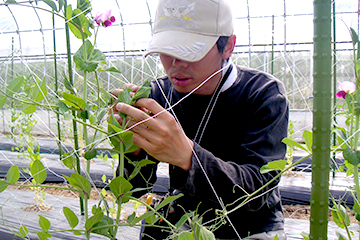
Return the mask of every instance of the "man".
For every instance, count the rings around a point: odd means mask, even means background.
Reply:
[[[154,34],[146,54],[158,53],[167,76],[152,82],[150,98],[141,99],[136,102],[135,107],[119,103],[115,107],[115,111],[124,113],[133,119],[131,125],[137,124],[130,130],[134,132],[133,142],[142,149],[129,156],[132,160],[141,160],[146,154],[156,161],[170,163],[170,187],[174,194],[183,193],[182,197],[172,204],[171,211],[165,216],[175,224],[185,211],[195,211],[203,217],[203,224],[218,217],[214,211],[225,208],[230,211],[242,201],[234,202],[259,189],[275,176],[276,172],[261,174],[259,169],[268,162],[285,158],[286,146],[280,141],[287,135],[288,115],[288,105],[283,84],[272,76],[246,67],[236,66],[229,60],[235,46],[236,37],[233,33],[232,17],[230,7],[222,0],[159,0],[154,26]],[[279,239],[286,239],[283,227],[283,216],[279,191],[276,187],[279,179],[247,203],[227,216],[226,222],[214,231],[216,239],[272,239],[277,235]],[[135,186],[145,186],[143,179],[154,180],[154,168],[147,166],[142,171],[142,176],[137,176],[131,183]],[[166,232],[147,227],[142,235],[143,240],[150,235],[154,239],[166,239]],[[131,84],[126,86],[135,91],[139,88]],[[127,169],[131,172],[131,166],[127,164]],[[115,95],[122,90],[114,90]]]

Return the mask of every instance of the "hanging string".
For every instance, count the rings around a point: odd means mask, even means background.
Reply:
[[[163,96],[166,100],[168,106],[170,106],[148,118],[138,122],[125,130],[124,131],[130,130],[135,127],[149,120],[158,116],[164,112],[172,111],[170,112],[172,112],[182,131],[185,137],[186,135],[173,109],[176,106],[200,88],[212,78],[226,69],[230,66],[231,62],[229,61],[226,65],[217,71],[212,74],[200,84],[186,95],[182,98],[172,105],[171,104],[168,98],[164,92],[156,77],[156,82]],[[214,194],[224,213],[226,212],[226,209],[215,189],[201,162],[194,149],[192,149],[193,155],[195,158],[197,162],[212,190]],[[224,214],[227,220],[230,224],[239,239],[242,239],[228,216],[228,214]],[[189,140],[188,142],[189,146],[191,146],[191,142]],[[218,88],[221,82],[222,81],[220,81],[217,87]],[[218,101],[216,97],[215,102]],[[207,119],[206,123],[206,125],[208,121]]]

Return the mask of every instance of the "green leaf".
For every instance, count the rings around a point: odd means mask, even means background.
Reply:
[[[0,193],[4,191],[5,189],[6,191],[6,189],[9,184],[6,182],[2,180],[0,180]]]
[[[58,6],[59,4],[58,11],[59,13],[62,9],[62,8],[65,4],[65,0],[58,0]]]
[[[349,226],[350,224],[350,219],[345,207],[340,204],[334,204],[333,209],[332,207],[331,212],[333,219],[333,220],[337,225],[339,227],[343,229],[346,227],[344,226]]]
[[[86,199],[88,199],[90,195],[91,189],[91,185],[89,181],[84,177],[77,173],[72,173],[70,177],[64,176],[68,181],[70,185],[79,190],[80,190],[79,195],[80,193],[80,196]]]
[[[135,211],[130,215],[129,216],[128,215],[127,222],[130,223],[134,220],[136,216],[136,212]]]
[[[6,2],[4,3],[9,4],[16,4],[18,3],[14,0],[6,0]]]
[[[355,63],[355,72],[357,77],[359,77],[360,65],[360,59],[358,59]]]
[[[72,19],[69,23],[69,27],[72,33],[79,39],[85,39],[91,36],[91,32],[89,30],[90,24],[89,26],[89,21],[85,16],[80,9],[74,9],[73,11],[71,5],[68,5],[66,11],[66,18],[68,19]]]
[[[29,232],[26,226],[22,224],[19,229],[19,233],[21,238],[25,238],[28,234]]]
[[[20,77],[17,77],[10,81],[7,86],[6,90],[6,94],[8,95],[12,95],[18,91],[21,87],[24,84],[25,80],[23,76],[18,76]]]
[[[181,233],[178,237],[177,239],[180,240],[195,240],[195,238],[191,232],[187,232],[188,231],[184,232],[181,232]]]
[[[114,220],[111,218],[105,215],[104,214],[102,220],[94,225],[93,228],[98,228],[94,230],[91,230],[91,233],[95,233],[100,235],[108,237],[109,239],[113,239],[112,228],[113,227],[109,227],[114,224]]]
[[[120,198],[124,198],[122,202],[124,203],[125,202],[129,199],[124,197],[127,196],[131,196],[131,192],[129,192],[133,187],[129,181],[128,181],[123,177],[119,176],[112,180],[109,185],[110,189],[117,199]]]
[[[200,236],[196,239],[203,240],[215,240],[215,235],[209,230],[205,227],[201,225],[200,228],[199,234],[198,235]]]
[[[82,12],[83,10],[85,15],[86,14],[91,11],[91,4],[89,0],[77,0],[77,8],[81,10]]]
[[[344,128],[341,128],[337,127],[334,131],[336,135],[336,140],[337,140],[339,145],[341,145],[341,148],[346,149],[344,148],[350,147],[349,142],[348,143],[346,133]]]
[[[57,12],[57,7],[55,3],[56,2],[54,2],[51,0],[43,0],[43,2],[44,2],[49,6],[51,7],[53,11]]]
[[[71,83],[69,82],[68,78],[65,77],[63,81],[65,88],[71,92],[71,93],[75,94],[75,89]]]
[[[91,160],[91,159],[96,157],[97,153],[96,149],[94,148],[92,148],[92,149],[86,152],[85,151],[84,158],[87,160]]]
[[[305,240],[309,240],[310,238],[309,233],[303,232],[302,231],[301,235],[304,239]]]
[[[161,203],[156,206],[156,210],[158,210],[170,203],[174,201],[183,196],[183,194],[177,194],[179,195],[171,196],[170,196],[166,198],[162,201],[161,202]]]
[[[97,121],[99,121],[104,118],[104,117],[108,111],[108,109],[103,109],[98,112],[96,117]]]
[[[130,222],[129,223],[131,227],[135,226],[135,224],[145,219],[155,218],[154,217],[155,213],[153,211],[149,211],[147,212],[139,217],[138,217],[132,220],[134,221]]]
[[[143,167],[150,164],[157,164],[155,162],[147,159],[142,159],[144,160],[138,161],[138,165],[139,167]]]
[[[347,236],[345,236],[339,232],[336,231],[336,235],[338,239],[339,240],[349,240],[345,237]]]
[[[120,73],[122,72],[114,67],[109,67],[111,68],[105,68],[107,69],[98,70],[101,72],[110,72],[122,74]]]
[[[48,240],[49,236],[49,234],[51,238],[51,235],[50,234],[43,232],[37,232],[37,235],[40,240]]]
[[[356,219],[359,221],[360,221],[360,207],[358,201],[354,201],[354,203],[353,208],[352,208],[355,214]]]
[[[151,88],[149,87],[150,83],[150,80],[146,80],[148,81],[145,81],[141,87],[136,92],[133,97],[132,96],[131,103],[132,103],[138,100],[139,99],[144,98],[148,98],[151,91]]]
[[[6,178],[7,182],[11,184],[13,184],[17,181],[19,180],[20,174],[18,166],[14,165],[12,166],[11,166],[7,173]]]
[[[91,231],[92,227],[98,223],[102,220],[104,215],[100,212],[101,213],[98,213],[89,218],[85,223],[85,227],[86,231]]]
[[[313,136],[312,132],[308,131],[309,130],[305,130],[303,133],[303,137],[309,153],[312,153]]]
[[[77,236],[81,236],[83,234],[78,230],[73,230],[73,234]]]
[[[37,108],[35,105],[25,104],[23,104],[22,107],[22,112],[26,114],[31,114],[35,112]]]
[[[281,141],[285,144],[291,147],[293,147],[294,146],[299,148],[307,152],[308,152],[308,149],[302,145],[295,141],[289,138],[285,138]]]
[[[353,45],[354,46],[359,42],[359,38],[357,33],[356,32],[353,28],[350,28],[351,32],[351,36]]]
[[[344,159],[353,165],[356,166],[359,164],[359,157],[357,153],[351,149],[349,148],[347,148],[343,150],[343,155]]]
[[[35,102],[39,102],[43,100],[47,95],[46,79],[45,78],[40,82],[37,78],[36,80],[39,84],[39,86],[37,85],[34,87],[32,97]]]
[[[287,163],[287,161],[285,160],[277,160],[275,161],[269,162],[269,163],[261,167],[260,172],[261,173],[263,174],[271,171],[275,171],[279,170],[280,171],[284,170]]]
[[[69,224],[69,225],[72,229],[76,227],[77,226],[79,222],[78,218],[72,210],[67,207],[63,207],[63,211],[66,218]]]
[[[133,132],[129,131],[123,131],[119,133],[118,136],[121,140],[124,145],[124,151],[125,153],[129,152],[129,149],[131,149],[133,145]]]
[[[5,105],[6,101],[6,96],[5,95],[1,95],[0,93],[0,109]]]
[[[98,66],[99,63],[106,63],[106,56],[100,50],[96,49],[93,48],[93,46],[89,40],[86,40],[83,44],[74,55],[74,57],[73,58],[77,68],[83,71],[90,72],[95,71]]]
[[[127,88],[124,89],[124,90],[119,93],[118,98],[116,102],[119,103],[119,102],[127,104],[130,104],[131,100],[130,92],[132,91],[131,89]]]
[[[40,160],[36,160],[31,164],[30,169],[31,175],[37,184],[41,184],[46,180],[47,174],[45,168]]]
[[[124,144],[124,153],[133,152],[139,147],[133,144],[133,132],[129,131],[122,130],[120,125],[115,118],[112,113],[112,116],[109,118],[112,123],[108,123],[108,133],[111,137],[110,138],[111,143],[113,144],[116,149],[120,149],[120,143]],[[112,124],[113,123],[115,123],[115,126]]]
[[[64,165],[70,169],[70,170],[75,169],[76,163],[76,156],[72,153],[65,153],[63,156],[62,161]]]
[[[47,232],[49,229],[51,225],[49,220],[46,218],[40,215],[39,216],[39,225],[44,232]]]
[[[112,112],[109,118],[108,123],[108,135],[111,143],[114,147],[116,149],[120,149],[120,139],[116,133],[118,132],[118,128],[119,129],[122,131],[120,125],[114,116],[113,112]]]
[[[78,111],[77,117],[78,117],[84,120],[84,121],[88,119],[89,119],[89,111],[87,110],[82,110]]]
[[[59,99],[55,98],[57,99],[54,100],[56,105],[58,106],[60,112],[63,113],[67,112],[69,109],[66,104]]]
[[[61,101],[66,104],[76,108],[77,109],[84,110],[86,107],[86,102],[82,99],[74,95],[64,92],[62,93],[64,100]]]

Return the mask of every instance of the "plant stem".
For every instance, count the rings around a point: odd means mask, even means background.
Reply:
[[[54,11],[52,15],[53,29],[53,39],[54,57],[54,71],[55,85],[55,89],[56,97],[59,98],[58,87],[58,83],[57,64],[57,60],[56,43],[55,24],[55,16]],[[56,113],[57,123],[57,132],[58,136],[57,143],[59,150],[59,158],[60,162],[62,160],[63,150],[61,144],[61,133],[60,114],[58,113]]]
[[[114,234],[116,236],[118,230],[118,226],[120,221],[121,211],[122,198],[119,198],[117,202],[117,212],[115,225]]]
[[[64,190],[68,190],[76,192],[80,192],[81,191],[73,188],[65,187],[64,187],[49,185],[39,184],[35,185],[31,185],[17,184],[8,183],[8,185],[10,185],[20,187],[24,187],[33,188],[31,187],[37,188],[35,187],[44,188],[51,188]]]
[[[245,205],[251,198],[255,196],[266,188],[282,175],[284,173],[293,168],[313,155],[309,154],[291,165],[287,167],[278,174],[264,185],[263,186],[252,193],[247,195],[244,201],[237,206],[229,211],[227,211],[227,214],[229,214],[235,211]],[[229,206],[233,204],[235,204],[234,203],[227,205]]]
[[[119,167],[120,169],[119,176],[123,177],[124,175],[124,159],[125,161],[124,156],[124,145],[122,142],[120,145],[119,163]]]
[[[85,211],[85,223],[88,219],[88,203],[87,199],[84,199]],[[90,232],[88,231],[86,231],[86,239],[89,240],[90,238]]]
[[[123,177],[124,173],[124,160],[125,156],[124,151],[124,144],[122,143],[120,143],[120,153],[118,154],[119,158],[119,170],[120,168],[119,176],[122,177]],[[121,214],[121,210],[122,198],[119,198],[117,201],[117,208],[116,221],[116,225],[114,231],[114,235],[116,236],[118,230],[118,226],[120,219]],[[116,176],[116,169],[114,172],[114,179]]]
[[[68,22],[66,22],[65,25],[66,41],[67,51],[68,69],[69,81],[72,86],[73,84],[73,79],[72,62],[71,57],[70,36],[70,32]],[[76,157],[76,173],[81,174],[80,164],[79,155],[78,157],[79,145],[78,140],[77,123],[74,119],[72,122],[73,128],[74,148],[74,153]],[[84,207],[83,200],[80,196],[80,210],[82,216],[84,213]],[[66,17],[67,1],[67,0],[65,0],[64,3],[64,11]],[[76,112],[72,111],[73,118],[76,119]]]
[[[85,143],[85,149],[88,150],[90,149],[89,143],[87,131],[87,119],[84,119],[83,128],[83,136]],[[86,103],[87,101],[87,73],[88,72],[84,71],[83,82],[83,99]],[[86,162],[86,169],[87,175],[86,173],[86,178],[88,178],[90,174],[90,162],[88,159]],[[82,110],[85,111],[87,111],[87,109]]]

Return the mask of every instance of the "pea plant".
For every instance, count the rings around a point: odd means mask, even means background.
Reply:
[[[47,86],[45,78],[41,79],[33,74],[26,76],[18,76],[6,84],[0,91],[0,108],[10,101],[16,103],[29,117],[39,108],[49,110],[60,116],[72,119],[73,145],[73,150],[67,152],[60,148],[61,160],[64,165],[74,171],[70,176],[64,176],[71,187],[50,186],[43,184],[47,176],[46,169],[40,159],[36,158],[30,163],[28,171],[32,178],[32,188],[40,189],[47,188],[53,188],[70,190],[77,193],[80,199],[80,212],[86,220],[83,226],[79,226],[79,218],[69,207],[63,207],[63,212],[70,228],[58,231],[70,231],[75,235],[85,235],[88,240],[91,234],[99,234],[115,240],[119,226],[133,226],[137,225],[154,226],[158,221],[165,222],[172,239],[215,239],[214,234],[202,225],[202,217],[195,213],[186,213],[178,224],[174,225],[168,221],[161,213],[161,209],[183,195],[171,196],[166,198],[159,204],[154,206],[147,202],[143,202],[131,195],[135,192],[145,190],[132,187],[131,180],[139,173],[141,168],[154,162],[145,159],[137,162],[131,162],[135,166],[134,170],[127,179],[123,176],[124,168],[124,162],[129,160],[125,154],[135,151],[138,147],[132,143],[133,133],[127,129],[129,122],[124,114],[119,116],[124,120],[120,125],[111,110],[114,103],[120,102],[132,105],[137,99],[149,97],[150,92],[149,81],[145,81],[138,91],[132,94],[130,89],[124,89],[117,97],[113,96],[100,86],[98,75],[101,72],[121,73],[118,69],[108,66],[105,54],[95,47],[99,28],[104,27],[110,27],[116,20],[110,10],[93,16],[91,12],[92,8],[89,0],[77,0],[77,7],[67,4],[67,0],[35,0],[35,4],[25,1],[7,0],[4,4],[35,8],[49,13],[64,20],[67,45],[68,72],[64,79],[65,91],[52,90]],[[88,203],[92,187],[90,176],[90,161],[100,155],[105,159],[103,154],[105,150],[118,157],[113,159],[113,179],[102,179],[106,186],[101,192],[101,199],[99,204],[93,206],[90,213]],[[147,213],[136,217],[135,212],[128,217],[125,223],[120,223],[122,205],[131,200],[147,207]],[[8,171],[5,179],[0,180],[0,193],[6,190],[8,186],[24,186],[17,183],[20,177],[19,166],[13,165]],[[39,215],[39,224],[40,230],[35,232],[39,239],[50,239],[57,231],[51,229],[51,222],[43,216]],[[72,61],[81,73],[82,89],[75,87],[73,76]],[[83,44],[75,53],[71,54],[70,32]],[[23,239],[28,239],[29,230],[23,223],[14,234]],[[192,232],[183,232],[180,228],[187,221],[193,230]],[[113,207],[108,203],[105,188],[110,188]],[[89,80],[96,84],[96,90],[89,92],[88,87]],[[86,168],[83,173],[80,166],[80,158],[86,159]],[[104,142],[108,142],[112,148],[104,148],[99,145]],[[115,166],[116,159],[119,167],[119,176],[117,176]],[[81,128],[82,136],[79,135],[79,125]],[[103,123],[108,123],[105,128]],[[43,3],[40,7],[39,1]]]
[[[360,226],[360,208],[359,199],[360,195],[359,176],[360,150],[359,152],[359,127],[360,113],[359,109],[360,103],[360,93],[358,89],[360,86],[360,46],[359,37],[355,30],[352,27],[350,30],[352,39],[353,49],[355,77],[354,81],[346,81],[339,83],[339,90],[336,95],[336,97],[343,100],[343,104],[339,104],[339,108],[344,110],[338,113],[338,114],[346,117],[345,126],[341,126],[337,124],[334,130],[336,134],[337,146],[333,147],[335,152],[342,152],[346,169],[347,176],[353,176],[354,186],[350,192],[352,195],[354,200],[354,204],[352,209],[354,212]],[[341,201],[336,201],[333,198],[334,205],[332,214],[338,226],[343,229],[346,229],[347,236],[343,236],[339,233],[336,234],[342,239],[351,239],[353,234],[348,228],[350,224],[350,218],[346,211],[347,206],[344,207]]]

